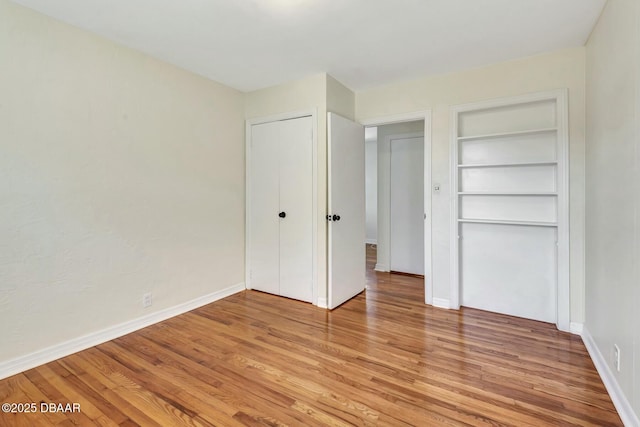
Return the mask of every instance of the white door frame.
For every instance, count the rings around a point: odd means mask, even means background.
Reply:
[[[361,124],[366,127],[377,126],[421,120],[424,120],[424,211],[426,215],[424,227],[424,258],[425,276],[424,280],[425,292],[425,304],[433,305],[433,279],[432,256],[432,201],[431,197],[432,177],[432,137],[431,133],[432,119],[432,113],[430,109],[421,111],[399,114],[360,120]]]
[[[550,100],[556,100],[557,134],[557,165],[558,169],[557,178],[557,196],[558,200],[557,211],[558,240],[557,245],[557,316],[556,323],[559,330],[570,331],[570,297],[569,230],[569,146],[568,123],[568,90],[560,89],[512,97],[502,98],[466,104],[458,105],[451,107],[450,130],[450,169],[451,175],[450,198],[451,202],[450,233],[450,293],[449,308],[460,309],[459,253],[458,220],[459,216],[458,205],[458,147],[457,134],[459,113],[467,111],[478,110],[531,102]]]
[[[252,130],[253,125],[305,117],[312,117],[312,123],[312,226],[313,230],[312,237],[312,303],[317,306],[318,261],[317,251],[318,221],[318,190],[317,137],[318,133],[317,128],[317,110],[314,109],[285,113],[263,117],[247,119],[245,126],[245,289],[252,289],[251,284],[250,242],[251,232],[250,222],[251,204],[251,189],[250,185],[251,181],[251,152]]]

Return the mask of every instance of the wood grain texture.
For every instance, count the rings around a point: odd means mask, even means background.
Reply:
[[[0,381],[0,402],[80,402],[81,413],[0,414],[1,426],[97,425],[102,426],[257,426],[261,425],[318,426],[382,425],[393,426],[621,426],[622,424],[580,338],[557,330],[553,325],[470,309],[451,311],[424,306],[423,281],[414,277],[374,272],[375,251],[368,248],[368,290],[331,312],[307,304],[250,290],[101,345]]]

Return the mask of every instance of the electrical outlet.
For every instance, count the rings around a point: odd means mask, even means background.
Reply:
[[[620,373],[620,362],[621,356],[619,347],[615,344],[614,345],[613,355],[614,359],[614,365],[618,373],[619,371]]]
[[[152,304],[152,293],[146,293],[143,295],[142,304],[144,308],[146,308],[150,307]]]

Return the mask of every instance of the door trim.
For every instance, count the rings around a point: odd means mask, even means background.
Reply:
[[[247,119],[245,121],[245,289],[252,289],[251,284],[251,275],[250,248],[249,248],[251,233],[250,221],[251,203],[250,197],[251,193],[251,154],[252,126],[260,124],[306,117],[312,117],[312,226],[313,230],[312,235],[312,303],[317,306],[319,303],[317,296],[318,280],[318,253],[317,248],[318,226],[318,132],[317,109],[309,109],[300,111],[284,113],[279,114]]]
[[[554,100],[556,104],[557,132],[557,165],[558,169],[557,178],[557,195],[558,201],[557,210],[557,279],[556,283],[557,307],[556,324],[559,330],[570,331],[570,297],[569,198],[569,146],[568,123],[568,89],[559,89],[548,91],[539,92],[518,96],[494,99],[490,100],[452,106],[450,116],[450,199],[451,203],[450,230],[450,284],[449,309],[460,309],[459,250],[458,227],[458,147],[457,134],[459,113],[476,110],[485,109],[524,103]]]
[[[419,111],[360,120],[360,123],[364,126],[376,126],[420,120],[424,120],[424,127],[423,131],[424,139],[424,210],[426,216],[424,227],[424,257],[425,277],[424,281],[425,291],[425,303],[433,306],[433,273],[432,250],[432,140],[432,110],[423,110]]]

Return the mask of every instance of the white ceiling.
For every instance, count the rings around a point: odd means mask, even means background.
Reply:
[[[600,13],[606,0],[54,0],[14,0],[16,2],[243,91],[259,89],[321,72],[327,72],[355,91],[430,74],[450,72],[584,44]]]

